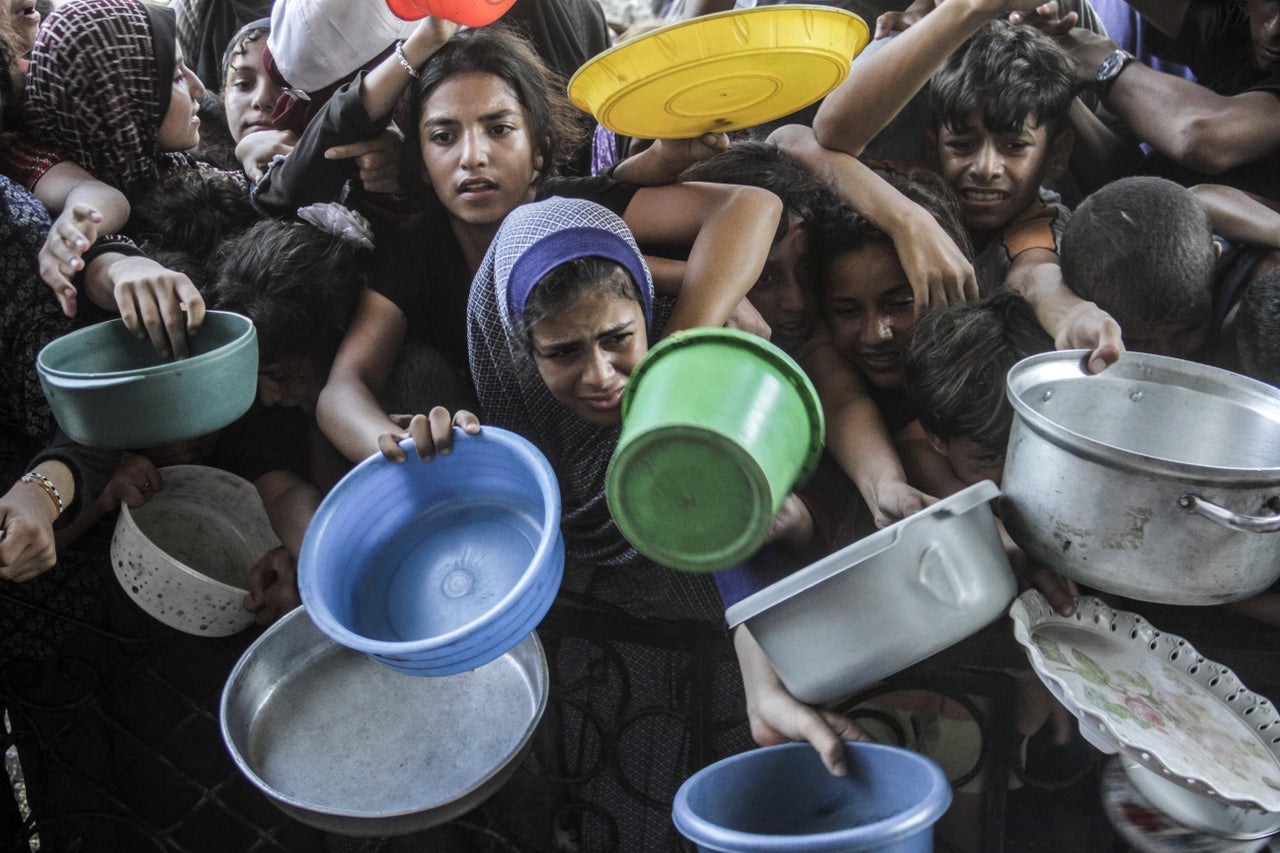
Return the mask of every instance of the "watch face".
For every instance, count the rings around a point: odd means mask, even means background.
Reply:
[[[1096,78],[1099,83],[1114,79],[1132,57],[1124,51],[1115,51],[1104,58],[1097,68]]]

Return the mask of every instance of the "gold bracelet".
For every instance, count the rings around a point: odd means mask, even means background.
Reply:
[[[406,58],[403,51],[404,40],[396,40],[394,47],[394,53],[400,65],[412,78],[419,78],[419,72]]]
[[[25,474],[20,478],[19,482],[39,485],[55,506],[56,514],[55,518],[60,517],[64,509],[63,500],[58,490],[51,480],[42,474],[33,471]]]

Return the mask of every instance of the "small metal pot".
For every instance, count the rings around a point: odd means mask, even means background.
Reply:
[[[1091,376],[1083,370],[1083,351],[1065,351],[1031,356],[1009,370],[1007,392],[1015,412],[1003,478],[1003,518],[1010,535],[1033,559],[1093,588],[1141,600],[1174,604],[1212,604],[1242,599],[1268,588],[1280,574],[1280,390],[1224,370],[1177,359],[1131,352],[1101,374]]]
[[[395,672],[362,653],[340,646],[321,633],[301,606],[280,619],[247,649],[227,679],[219,709],[223,739],[238,769],[283,811],[311,827],[353,837],[393,836],[415,832],[449,821],[480,804],[502,786],[525,756],[548,699],[547,661],[534,632],[503,656],[470,672],[435,678],[418,677]]]

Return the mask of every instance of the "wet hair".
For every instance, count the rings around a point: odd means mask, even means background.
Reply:
[[[1067,113],[1078,88],[1070,55],[1051,38],[1030,26],[1013,24],[998,18],[988,24],[951,55],[930,81],[927,92],[935,129],[943,127],[954,132],[964,131],[967,117],[975,109],[982,109],[985,128],[998,133],[1017,133],[1029,122],[1046,126],[1048,139],[1052,141],[1067,124]]]
[[[834,215],[841,203],[838,197],[826,186],[812,176],[803,166],[773,143],[761,141],[743,141],[731,145],[725,150],[688,168],[679,180],[752,186],[770,190],[782,200],[787,215],[781,218],[774,243],[782,239],[790,228],[790,219],[795,218],[811,228]]]
[[[401,169],[402,187],[417,187],[426,184],[422,154],[421,125],[426,102],[440,85],[455,77],[470,73],[488,74],[497,77],[511,89],[524,109],[528,132],[535,155],[542,160],[538,182],[558,173],[561,167],[571,160],[575,146],[585,141],[586,136],[581,113],[566,99],[564,82],[547,66],[528,41],[507,29],[485,27],[459,31],[431,56],[403,97],[402,107],[407,117]]]
[[[235,33],[229,41],[223,55],[220,67],[220,84],[219,89],[225,89],[231,64],[234,59],[246,53],[248,45],[268,36],[271,30],[270,19],[260,19],[249,23]]]
[[[940,176],[926,169],[914,169],[905,173],[875,168],[876,173],[906,197],[929,212],[967,258],[973,259],[972,246],[956,196]],[[863,216],[846,205],[838,209],[834,215],[814,229],[814,255],[817,269],[823,270],[838,257],[871,246],[877,246],[896,254],[892,238]],[[822,275],[817,280],[822,288]]]
[[[532,348],[532,331],[535,326],[591,293],[599,291],[616,300],[641,302],[639,286],[620,263],[600,257],[590,256],[575,259],[555,267],[534,285],[525,302],[522,319],[526,341]]]
[[[224,239],[241,233],[261,218],[252,205],[246,187],[228,175],[213,171],[191,170],[174,173],[134,196],[127,231],[145,250],[178,249],[186,253],[199,265],[209,265],[215,252]]]
[[[1208,212],[1188,189],[1160,177],[1129,177],[1109,183],[1087,197],[1068,220],[1061,242],[1060,255],[1063,278],[1070,289],[1082,298],[1093,302],[1119,322],[1121,329],[1151,323],[1188,323],[1207,316],[1212,309],[1212,279],[1216,258]]]
[[[990,450],[1003,452],[1007,444],[1014,413],[1004,390],[1008,370],[1026,356],[1054,349],[1052,340],[1039,324],[1029,303],[1014,291],[1000,291],[981,300],[951,305],[927,313],[918,320],[904,355],[904,388],[926,430],[943,440],[966,438]]]
[[[207,294],[213,307],[245,314],[253,321],[259,338],[260,363],[268,364],[294,358],[311,358],[327,369],[341,341],[359,295],[366,282],[369,257],[368,251],[305,222],[263,221],[223,245],[218,254],[217,271]]]
[[[1236,348],[1243,373],[1254,378],[1275,385],[1280,385],[1280,266],[1268,271],[1247,287],[1238,307],[1234,331]]]

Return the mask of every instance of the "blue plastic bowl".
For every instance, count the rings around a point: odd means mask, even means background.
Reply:
[[[308,527],[299,560],[299,586],[302,599],[316,625],[336,643],[366,653],[392,669],[412,675],[443,676],[474,669],[506,654],[536,627],[551,606],[562,580],[564,557],[558,485],[548,461],[529,441],[511,432],[487,426],[475,437],[456,429],[453,453],[420,463],[410,441],[401,443],[410,460],[396,465],[377,453],[349,472],[326,497]]]
[[[899,747],[852,741],[845,743],[850,775],[835,778],[828,773],[815,750],[808,743],[792,743],[750,751],[714,763],[689,778],[680,788],[674,801],[673,816],[677,829],[701,850],[719,853],[764,853],[872,851],[879,853],[931,853],[934,825],[951,803],[951,788],[941,768],[927,757]]]

